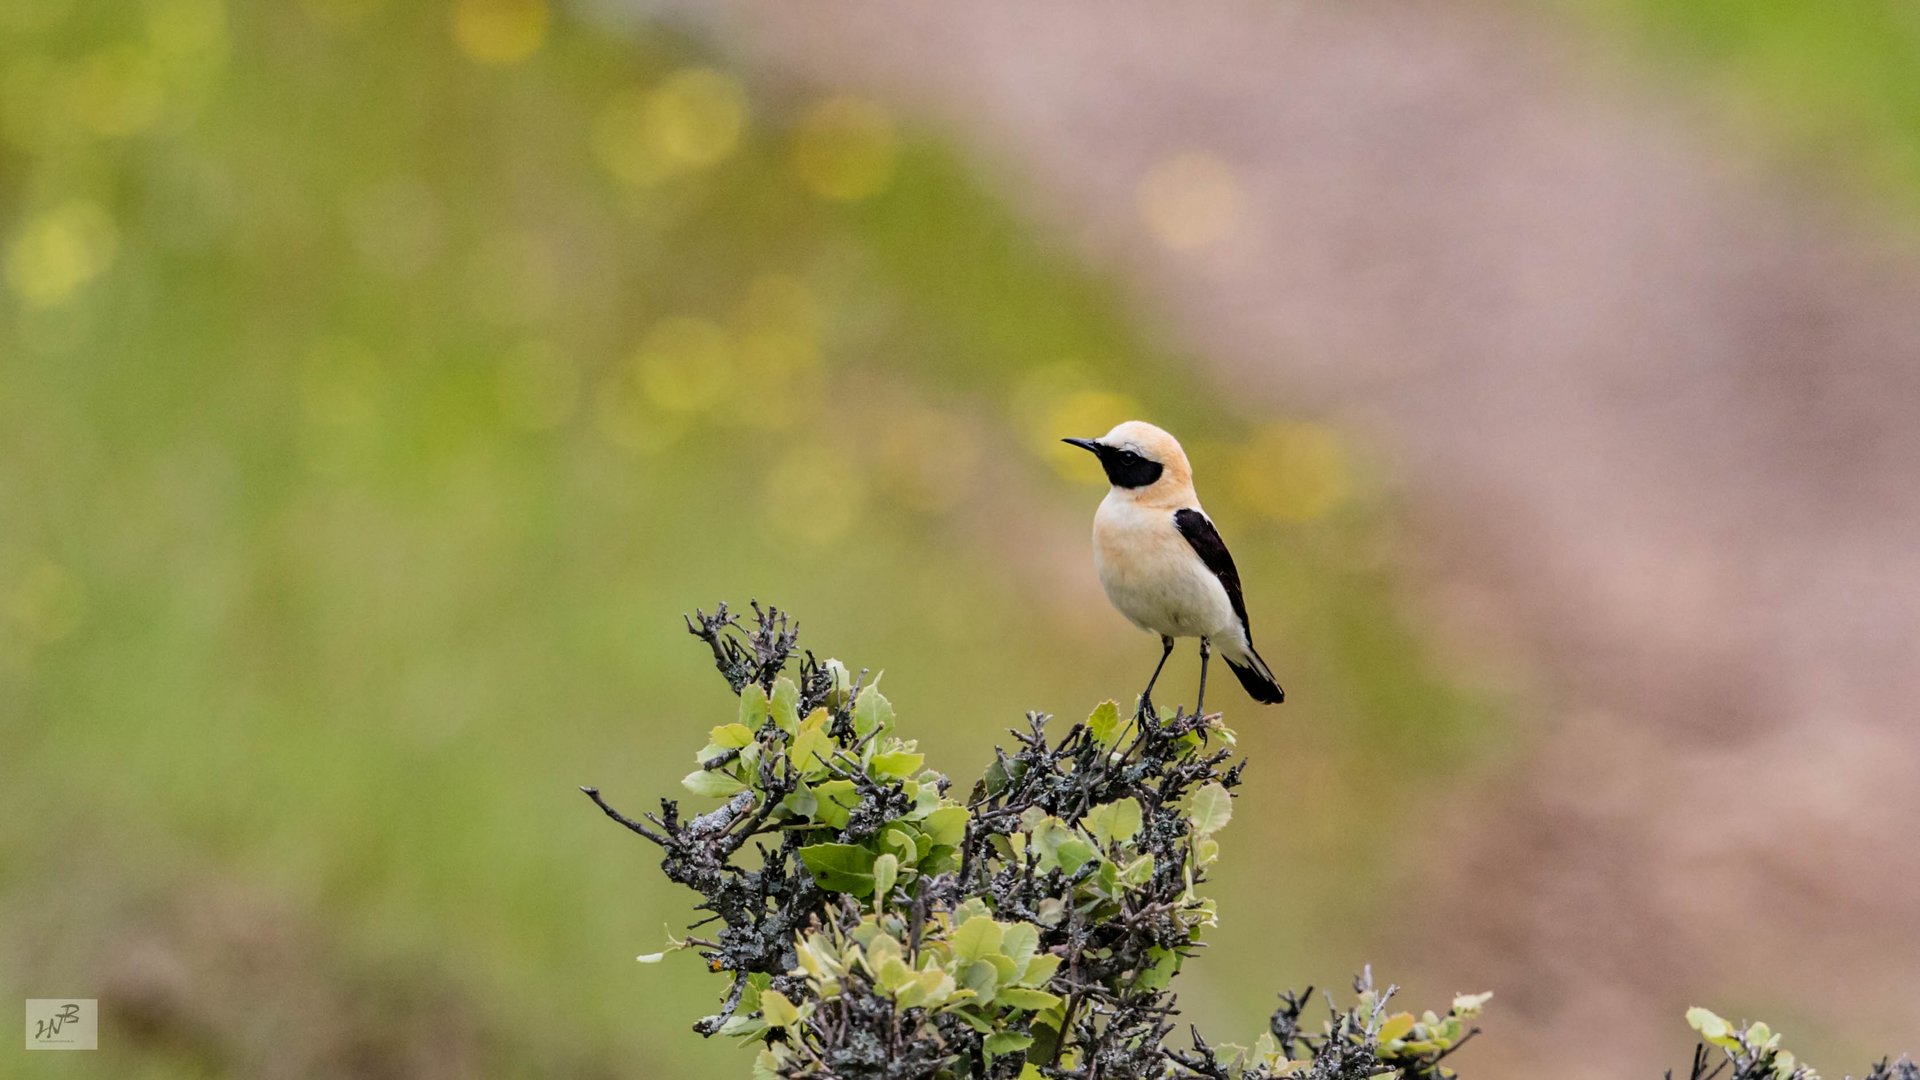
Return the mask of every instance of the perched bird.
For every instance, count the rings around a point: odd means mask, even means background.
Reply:
[[[1095,453],[1112,486],[1096,512],[1093,530],[1094,562],[1102,584],[1113,605],[1137,626],[1162,636],[1163,654],[1139,700],[1142,713],[1152,711],[1150,694],[1178,637],[1200,638],[1201,675],[1195,711],[1203,710],[1208,656],[1216,647],[1254,701],[1275,705],[1285,700],[1281,686],[1253,647],[1239,575],[1223,539],[1198,502],[1187,457],[1174,436],[1150,423],[1128,420],[1098,439],[1070,438],[1062,440]]]

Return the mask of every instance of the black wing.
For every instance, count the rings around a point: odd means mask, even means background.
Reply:
[[[1250,630],[1239,577],[1233,560],[1221,536],[1211,521],[1200,510],[1188,508],[1174,512],[1174,523],[1208,569],[1215,574],[1227,593],[1233,610],[1250,637]]]

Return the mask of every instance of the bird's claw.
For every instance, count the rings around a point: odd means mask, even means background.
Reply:
[[[1136,718],[1149,721],[1157,722],[1159,717],[1149,697],[1143,693],[1139,699],[1136,714]]]

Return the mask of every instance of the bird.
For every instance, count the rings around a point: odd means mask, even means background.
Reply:
[[[1095,569],[1110,601],[1130,622],[1161,637],[1163,653],[1138,701],[1141,715],[1153,715],[1151,692],[1179,638],[1198,637],[1201,666],[1195,712],[1203,714],[1208,658],[1216,648],[1254,702],[1280,704],[1285,696],[1271,669],[1254,649],[1239,574],[1223,538],[1198,501],[1189,461],[1179,442],[1168,432],[1146,421],[1125,421],[1099,438],[1066,438],[1061,440],[1094,453],[1111,485],[1095,514],[1092,537]]]

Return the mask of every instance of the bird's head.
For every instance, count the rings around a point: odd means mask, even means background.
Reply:
[[[1178,441],[1163,429],[1143,421],[1126,421],[1097,439],[1067,438],[1062,440],[1094,453],[1114,488],[1138,495],[1165,490],[1190,490],[1192,481],[1190,465]]]

